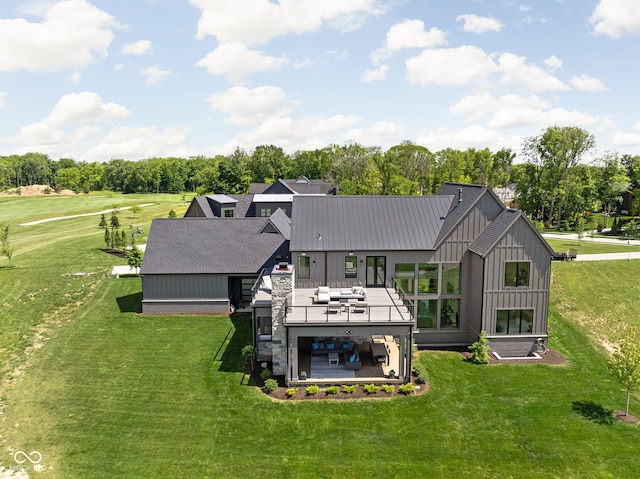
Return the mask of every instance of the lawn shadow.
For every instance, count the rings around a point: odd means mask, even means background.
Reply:
[[[572,401],[572,409],[577,412],[585,418],[593,421],[599,424],[605,424],[609,425],[614,423],[616,420],[613,410],[607,409],[593,401],[589,400],[582,401]]]
[[[120,312],[124,313],[129,312],[140,313],[142,312],[141,305],[142,296],[142,292],[140,292],[116,298]]]
[[[214,360],[220,362],[219,370],[227,372],[243,372],[245,368],[244,360],[241,353],[243,347],[252,344],[251,335],[252,328],[251,315],[247,313],[235,313],[229,316],[234,327],[228,331],[223,340],[218,346],[214,352]]]

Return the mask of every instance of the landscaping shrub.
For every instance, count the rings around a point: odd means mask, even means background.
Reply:
[[[388,394],[393,394],[395,390],[395,386],[394,385],[386,384],[382,386],[382,389]]]
[[[357,390],[358,389],[358,385],[342,385],[343,392],[347,394],[354,394]]]
[[[278,384],[277,380],[270,378],[272,379],[267,379],[265,382],[265,389],[270,393],[278,389]]]
[[[486,331],[482,330],[479,335],[479,339],[467,348],[472,352],[471,361],[477,364],[489,364],[489,343]]]
[[[307,387],[306,390],[307,395],[316,395],[319,391],[319,387],[316,385],[311,385]]]
[[[414,387],[412,383],[406,383],[399,386],[399,392],[405,395],[408,395],[413,393],[414,391]]]
[[[340,389],[338,386],[330,386],[326,388],[326,394],[329,395],[334,395],[338,393]]]
[[[295,395],[297,391],[297,388],[288,388],[285,393],[287,397],[291,397]]]
[[[265,368],[260,374],[261,379],[264,381],[265,381],[272,378],[273,375],[272,374],[270,370]]]
[[[374,394],[378,392],[380,388],[380,387],[372,383],[364,386],[365,391],[369,394]]]
[[[426,377],[422,375],[419,375],[415,380],[416,384],[425,384],[426,382]]]

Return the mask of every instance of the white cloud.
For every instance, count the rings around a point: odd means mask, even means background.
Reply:
[[[284,56],[279,58],[265,55],[259,51],[249,49],[246,45],[234,42],[235,43],[222,43],[214,50],[210,52],[202,59],[195,64],[198,66],[205,67],[209,73],[224,76],[226,80],[232,83],[241,83],[252,73],[264,71],[278,71],[287,60]]]
[[[63,142],[64,136],[64,131],[58,128],[53,124],[49,122],[40,122],[28,125],[21,128],[16,137],[11,139],[12,143],[19,145],[27,146],[31,145],[32,151],[41,151],[35,146],[39,147]]]
[[[382,64],[378,68],[367,70],[362,74],[362,81],[368,83],[368,82],[379,81],[386,79],[389,68],[388,64]]]
[[[504,111],[532,108],[541,109],[548,108],[548,102],[535,95],[528,97],[524,97],[512,94],[505,95],[498,98],[489,93],[485,93],[477,95],[465,97],[450,107],[449,111],[453,114],[461,114],[466,115],[469,120],[476,120],[482,118],[489,117],[497,111]]]
[[[70,74],[69,77],[69,81],[73,84],[77,84],[81,81],[82,77],[82,73],[78,71],[76,71]]]
[[[640,147],[640,133],[634,133],[616,132],[613,137],[612,142],[614,146],[619,147]]]
[[[594,24],[594,33],[598,35],[606,35],[616,39],[621,37],[625,33],[640,35],[640,3],[636,0],[600,0],[589,20],[590,24]]]
[[[497,66],[490,56],[480,49],[474,46],[462,46],[457,48],[445,49],[437,49],[425,50],[421,54],[405,61],[409,83],[424,86],[430,84],[454,86],[460,86],[465,85],[497,70]]]
[[[152,46],[150,40],[140,40],[140,41],[129,43],[123,46],[120,51],[120,54],[125,55],[141,55],[152,52]]]
[[[80,69],[91,63],[106,58],[108,54],[108,48],[114,37],[112,29],[120,27],[113,17],[84,0],[63,0],[56,3],[47,10],[42,22],[31,23],[22,18],[14,19],[0,19],[0,71],[16,71],[20,70],[37,71],[59,71],[69,68]]]
[[[522,140],[522,136],[513,136],[505,137],[501,135],[499,131],[486,129],[480,126],[472,126],[462,129],[457,129],[441,128],[421,134],[417,140],[417,144],[423,145],[435,152],[448,148],[463,150],[470,148],[488,148],[492,151],[497,151],[503,148],[510,148],[515,151],[519,150]]]
[[[246,132],[235,137],[222,147],[223,151],[230,152],[237,147],[251,149],[260,144],[272,144],[279,146],[288,151],[310,148],[322,148],[331,142],[335,142],[335,138],[344,130],[360,122],[361,118],[357,116],[336,115],[328,118],[313,116],[297,119],[286,117],[270,117],[256,129]]]
[[[483,34],[487,32],[499,32],[504,27],[503,23],[494,18],[480,16],[473,14],[463,14],[465,15],[460,15],[455,19],[458,21],[463,20],[463,30],[470,33]]]
[[[263,86],[252,89],[237,86],[225,91],[212,94],[208,100],[212,107],[228,115],[226,121],[233,124],[242,125],[261,123],[271,117],[288,115],[299,102],[288,99],[285,92],[281,88],[273,86]]]
[[[146,84],[150,85],[154,85],[160,83],[163,79],[172,73],[168,70],[163,69],[157,66],[152,66],[147,68],[140,70],[140,74],[145,78]]]
[[[353,141],[365,145],[372,145],[381,147],[382,149],[386,149],[398,143],[398,138],[404,138],[406,134],[405,128],[391,121],[380,121],[368,128],[349,129],[344,136],[343,141]]]
[[[544,63],[549,69],[552,72],[558,69],[562,68],[563,64],[562,60],[557,57],[553,54],[552,56],[546,59]]]
[[[487,124],[493,128],[507,129],[506,128],[539,126],[544,127],[550,125],[586,127],[597,124],[598,118],[583,112],[575,111],[570,111],[560,108],[555,108],[547,110],[543,110],[523,107],[524,108],[516,108],[497,110]]]
[[[505,53],[500,55],[499,59],[500,69],[502,73],[502,83],[513,84],[521,86],[532,91],[564,91],[569,90],[568,86],[536,65],[526,63],[526,58],[510,53]]]
[[[98,139],[95,145],[90,148],[87,153],[88,161],[107,161],[113,158],[120,158],[132,160],[155,157],[173,156],[180,157],[187,157],[192,156],[194,152],[187,147],[187,136],[191,127],[167,127],[160,131],[155,127],[134,128],[130,127],[118,127],[112,129],[108,134]]]
[[[447,45],[446,33],[436,28],[432,28],[428,31],[424,30],[424,21],[414,19],[405,21],[392,26],[387,33],[384,46],[372,52],[370,56],[373,63],[378,64],[401,50],[411,48],[429,48]]]
[[[115,103],[103,103],[101,98],[96,93],[85,91],[80,93],[65,95],[57,102],[49,116],[43,121],[54,125],[59,125],[75,123],[84,123],[100,121],[109,121],[124,118],[129,116],[130,112],[124,107]]]
[[[573,88],[580,91],[593,92],[598,92],[607,91],[608,89],[599,79],[585,75],[575,76],[570,79],[569,82]]]
[[[267,0],[190,0],[190,4],[202,10],[198,23],[197,38],[201,39],[209,35],[216,37],[219,42],[239,42],[251,45],[267,43],[273,38],[290,34],[301,34],[319,31],[325,25],[345,31],[351,31],[363,25],[367,16],[383,14],[385,8],[379,0],[325,1],[311,0],[281,0],[274,2]]]

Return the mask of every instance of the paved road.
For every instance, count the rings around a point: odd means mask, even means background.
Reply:
[[[597,254],[578,254],[575,261],[593,261],[616,260],[623,260],[640,259],[640,252],[635,251],[633,252],[607,253]],[[604,243],[622,245],[640,245],[640,240],[622,240],[611,238],[588,237],[581,240],[586,243],[592,242],[597,243]],[[542,237],[554,239],[561,239],[578,240],[577,234],[561,234],[545,233]]]

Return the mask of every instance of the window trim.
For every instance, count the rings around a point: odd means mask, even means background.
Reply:
[[[531,266],[532,262],[530,261],[505,261],[503,284],[505,288],[531,288]],[[520,284],[519,271],[521,266],[519,265],[523,265],[526,264],[528,268],[528,273],[526,279],[526,284]],[[507,269],[509,264],[515,264],[515,275],[513,279],[513,284],[507,284]]]

